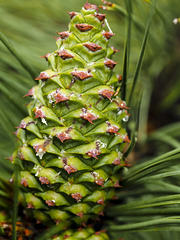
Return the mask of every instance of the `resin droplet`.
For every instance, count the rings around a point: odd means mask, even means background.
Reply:
[[[129,116],[127,114],[122,120],[125,122],[127,122],[129,120]]]

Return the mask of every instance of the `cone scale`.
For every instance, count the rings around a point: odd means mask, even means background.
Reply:
[[[35,86],[25,95],[33,98],[28,107],[28,116],[22,120],[16,132],[19,143],[19,147],[13,155],[13,163],[19,165],[19,181],[21,185],[27,212],[31,212],[37,220],[44,223],[70,221],[80,224],[89,223],[99,215],[103,214],[104,207],[115,195],[115,190],[119,185],[120,176],[119,171],[125,164],[122,153],[125,145],[129,140],[125,129],[121,125],[128,117],[126,104],[119,97],[121,76],[113,71],[117,63],[112,60],[112,56],[117,50],[109,46],[109,40],[114,34],[105,30],[104,25],[105,14],[100,14],[96,5],[85,3],[80,13],[74,12],[69,12],[71,20],[68,31],[58,32],[57,45],[57,50],[42,56],[49,62],[49,68],[41,73],[36,79],[39,84]]]

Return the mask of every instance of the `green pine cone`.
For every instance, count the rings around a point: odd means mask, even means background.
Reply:
[[[97,5],[86,3],[80,13],[70,12],[71,20],[68,31],[58,33],[57,44],[57,50],[44,56],[49,63],[49,69],[42,72],[36,80],[40,83],[31,89],[26,96],[31,96],[32,100],[28,106],[29,116],[22,120],[16,133],[20,143],[19,147],[13,155],[13,163],[18,165],[20,169],[19,178],[26,204],[27,212],[32,212],[37,221],[46,222],[54,222],[58,223],[69,219],[79,224],[95,218],[103,213],[104,207],[115,195],[115,190],[119,185],[120,174],[119,170],[125,165],[122,152],[126,143],[129,139],[126,132],[122,127],[122,121],[126,121],[128,116],[126,104],[119,98],[121,76],[113,71],[116,63],[111,59],[116,50],[109,46],[109,38],[115,34],[104,30],[105,14],[98,13]]]

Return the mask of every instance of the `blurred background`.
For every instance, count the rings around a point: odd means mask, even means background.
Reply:
[[[180,33],[180,23],[174,24],[173,19],[180,17],[180,4],[179,0],[162,0],[158,2],[154,16],[152,21],[141,71],[133,97],[133,103],[131,107],[135,117],[131,117],[128,126],[131,131],[136,124],[138,131],[136,136],[138,140],[135,149],[128,157],[131,163],[150,158],[180,147]],[[0,30],[11,42],[22,59],[28,63],[33,70],[35,76],[39,76],[39,72],[48,68],[46,61],[40,57],[56,49],[54,37],[58,37],[56,32],[66,31],[68,23],[70,20],[67,11],[79,11],[86,1],[82,0],[31,0],[27,1],[23,0],[0,0]],[[0,155],[0,174],[3,179],[10,179],[12,172],[12,168],[10,162],[4,158],[11,156],[16,144],[15,136],[12,133],[19,124],[22,118],[27,115],[26,105],[30,100],[23,97],[35,83],[34,79],[30,75],[19,63],[13,55],[8,50],[0,40]],[[130,49],[129,67],[127,83],[127,98],[132,85],[145,31],[146,25],[150,14],[151,4],[151,0],[134,0],[132,4],[131,44]],[[111,45],[120,50],[113,58],[119,62],[115,69],[118,73],[123,74],[123,65],[124,47],[127,35],[128,21],[128,13],[127,2],[130,0],[113,0],[112,2],[116,4],[116,8],[108,7],[110,11],[105,10],[101,10],[102,13],[106,13],[109,24],[112,30],[116,34],[111,40]],[[103,5],[100,0],[93,0],[89,2],[99,5]],[[138,234],[137,239],[142,239]],[[165,239],[162,236],[157,239]]]

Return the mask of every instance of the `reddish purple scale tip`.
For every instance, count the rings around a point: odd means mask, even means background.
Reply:
[[[71,72],[71,74],[75,77],[80,80],[83,80],[87,78],[93,77],[93,75],[88,72],[83,71],[81,72],[73,71],[75,72]]]
[[[122,165],[119,158],[118,158],[114,160],[113,163],[115,165]]]
[[[58,219],[54,219],[54,221],[56,224],[57,225],[62,221]]]
[[[87,3],[84,4],[84,8],[87,10],[92,9],[93,11],[93,9],[97,11],[98,13],[99,10],[97,6],[98,5],[92,4],[91,4],[87,2]]]
[[[113,69],[117,64],[118,63],[110,59],[106,59],[105,63],[104,61],[105,66],[106,66],[111,69]]]
[[[68,10],[68,14],[69,14],[71,19],[78,14],[76,13],[78,12],[69,12]]]
[[[49,206],[53,206],[51,207],[56,206],[55,202],[52,200],[46,200],[46,204]]]
[[[45,72],[41,72],[38,78],[35,78],[35,80],[48,80],[46,79],[50,78],[49,74]]]
[[[104,37],[108,40],[113,36],[115,35],[115,34],[111,32],[106,31],[102,33]]]
[[[127,143],[126,142],[130,143],[131,142],[127,134],[123,139],[123,142]]]
[[[26,129],[26,122],[25,121],[21,121],[20,125],[16,128],[20,129],[18,128],[25,129]]]
[[[104,179],[100,178],[97,178],[95,181],[96,184],[102,186],[103,188],[104,184]]]
[[[101,96],[108,98],[110,101],[112,96],[113,96],[114,92],[113,90],[106,89],[102,89],[104,90],[99,91],[99,95],[103,95]]]
[[[55,104],[57,104],[57,103],[69,100],[68,96],[67,98],[65,94],[64,96],[64,94],[60,92],[60,89],[57,89],[55,93],[53,95],[56,101]]]
[[[52,54],[48,53],[46,55],[42,56],[39,57],[44,58],[47,60],[48,60],[48,57]]]
[[[17,136],[19,131],[17,130],[14,132],[11,133],[14,134],[16,136]]]
[[[118,181],[114,183],[114,187],[117,188],[122,188],[122,186],[118,184],[120,183]]]
[[[112,46],[111,49],[113,50],[113,54],[116,54],[114,53],[121,51],[116,49]]]
[[[56,134],[56,137],[59,138],[62,143],[66,140],[71,139],[71,137],[67,132],[64,132]]]
[[[27,209],[34,209],[35,208],[32,203],[27,203]]]
[[[72,199],[73,197],[76,201],[80,201],[82,199],[82,195],[79,193],[74,193],[70,195],[72,196]]]
[[[34,87],[30,89],[27,94],[22,97],[33,96],[34,95]]]
[[[118,131],[119,131],[119,127],[118,127],[114,125],[110,125],[107,129],[106,133],[107,132],[108,133],[115,134],[119,134]]]
[[[94,176],[95,180],[95,183],[98,185],[102,186],[103,188],[104,184],[104,179],[98,176],[97,176],[96,172],[91,172],[92,176]]]
[[[97,20],[98,18],[100,22],[104,20],[106,16],[106,14],[102,14],[96,13],[98,14],[93,14],[93,16],[97,18]]]
[[[63,32],[57,32],[58,35],[60,35],[60,39],[67,39],[65,38],[69,37],[69,32],[65,31]]]
[[[112,6],[113,4],[113,3],[108,1],[102,0],[103,4],[107,5],[108,6]]]
[[[61,51],[60,49],[58,52],[57,50],[58,56],[59,56],[64,60],[68,58],[69,60],[69,58],[73,58],[75,57],[66,51],[64,50]]]
[[[78,24],[74,25],[82,32],[85,32],[90,31],[93,27],[94,26],[84,23],[80,23],[82,24]]]
[[[84,213],[82,212],[77,213],[75,214],[80,217],[82,220],[83,218]]]
[[[103,197],[101,200],[100,198],[97,202],[98,204],[105,205]]]
[[[39,179],[42,185],[43,184],[48,184],[46,185],[50,184],[50,182],[47,177],[40,177]]]
[[[21,151],[18,155],[18,157],[22,160],[26,159],[25,158],[23,154],[22,153]]]
[[[102,233],[106,233],[107,230],[101,230],[96,232],[95,231],[95,235],[100,235]]]
[[[102,49],[102,47],[97,44],[93,43],[84,43],[83,46],[84,46],[90,50],[90,51],[95,52]]]
[[[103,211],[102,211],[97,214],[100,216],[104,216],[104,215]]]
[[[123,109],[129,109],[131,108],[127,107],[125,102],[120,99],[117,99],[112,101],[115,103],[116,103],[116,104],[120,110],[124,110],[124,113],[125,111],[127,115],[130,116],[130,114],[128,114],[126,110]]]
[[[26,187],[28,186],[28,183],[26,179],[21,179],[21,180],[20,184]]]
[[[122,75],[118,74],[118,80],[120,83],[123,79]]]
[[[34,145],[33,147],[37,153],[41,148],[44,152],[45,150],[45,146],[42,144],[36,144],[38,145]]]
[[[62,238],[65,239],[66,239],[70,237],[70,235],[66,235]]]
[[[74,166],[68,165],[66,165],[62,168],[64,168],[64,170],[66,170],[68,174],[76,172],[77,170]]]
[[[95,124],[92,122],[100,117],[94,115],[93,113],[89,112],[86,108],[82,108],[82,114],[80,114],[80,117],[88,121],[92,124]]]
[[[13,162],[13,156],[8,157],[4,158],[7,159],[11,162]]]
[[[41,108],[42,107],[38,107],[34,110],[35,116],[34,118],[45,118],[46,116],[44,112]]]
[[[86,153],[89,157],[94,157],[92,158],[98,159],[97,156],[99,156],[101,153],[99,149],[93,149],[91,150]]]

